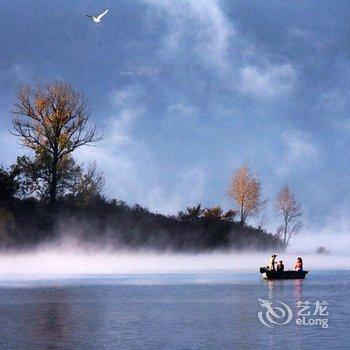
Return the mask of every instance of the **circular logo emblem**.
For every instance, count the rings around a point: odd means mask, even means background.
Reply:
[[[261,305],[264,309],[263,311],[259,311],[258,314],[259,321],[264,325],[271,328],[277,325],[283,325],[288,324],[292,320],[293,314],[291,308],[286,304],[280,301],[278,302],[279,306],[273,306],[271,301],[262,299],[258,299]]]

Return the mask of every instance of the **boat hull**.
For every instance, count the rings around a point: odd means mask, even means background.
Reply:
[[[291,270],[283,271],[276,271],[270,270],[267,268],[263,267],[259,269],[261,274],[262,274],[263,278],[271,280],[294,279],[304,279],[308,273],[310,271],[295,271]]]

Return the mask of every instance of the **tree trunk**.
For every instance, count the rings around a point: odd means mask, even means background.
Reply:
[[[51,203],[55,203],[57,199],[57,192],[58,178],[57,180],[58,157],[57,152],[55,151],[53,156],[51,174],[50,194],[50,201]]]
[[[285,217],[284,230],[284,238],[283,243],[284,241],[284,247],[286,244],[287,236],[287,232],[288,224],[287,220]]]
[[[242,202],[241,207],[240,218],[240,222],[243,227],[245,223],[244,214],[244,205]]]

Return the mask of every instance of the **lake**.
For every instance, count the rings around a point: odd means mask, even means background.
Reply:
[[[350,349],[349,321],[350,317],[350,271],[312,271],[305,280],[278,281],[267,282],[261,279],[259,273],[235,273],[227,271],[192,273],[77,276],[44,279],[4,278],[0,281],[0,305],[1,349],[331,349]]]

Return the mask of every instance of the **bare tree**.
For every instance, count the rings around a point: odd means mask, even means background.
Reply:
[[[51,202],[55,202],[57,197],[58,181],[59,170],[62,164],[73,151],[82,146],[94,143],[101,139],[97,135],[95,127],[90,128],[87,126],[88,118],[87,104],[82,92],[76,92],[69,84],[63,83],[54,83],[33,90],[29,87],[23,88],[19,91],[15,104],[13,125],[14,129],[13,134],[21,138],[22,144],[35,152],[36,156],[40,156],[48,164],[49,174],[48,182],[49,190],[49,198]]]
[[[237,204],[237,209],[239,213],[240,217],[240,222],[243,226],[246,223],[246,219],[250,216],[256,215],[261,211],[263,207],[265,202],[261,201],[261,186],[257,174],[253,173],[249,168],[247,164],[243,164],[240,168],[235,171],[232,178],[228,193],[230,198],[234,200]]]
[[[297,200],[287,184],[279,191],[276,198],[275,207],[279,213],[283,218],[283,227],[279,230],[283,232],[283,241],[284,245],[288,245],[291,238],[292,237],[299,232],[302,227],[302,225],[300,218],[303,215],[301,205]]]

